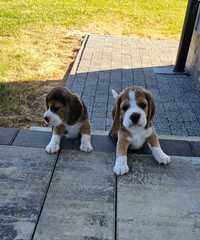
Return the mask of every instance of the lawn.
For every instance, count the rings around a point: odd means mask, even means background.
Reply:
[[[86,32],[105,34],[149,37],[156,38],[173,38],[178,39],[182,25],[185,10],[187,1],[185,0],[145,0],[57,0],[0,0],[0,52],[1,56],[0,67],[0,125],[5,126],[29,126],[33,122],[38,122],[43,110],[43,99],[47,91],[54,85],[63,85],[62,79],[69,65],[73,60],[80,45],[81,36]],[[39,110],[35,111],[33,104],[37,105]]]

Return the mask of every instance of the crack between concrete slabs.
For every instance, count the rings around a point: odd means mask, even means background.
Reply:
[[[30,239],[33,240],[34,240],[35,233],[37,229],[37,227],[39,223],[40,218],[45,204],[47,197],[51,184],[54,174],[57,164],[61,151],[60,149],[59,152],[58,151],[57,156],[53,167],[51,173],[49,181],[47,187],[45,194],[44,193],[44,198],[43,198],[39,214],[37,218],[35,226],[32,234]]]
[[[114,240],[117,240],[117,205],[118,199],[116,198],[118,198],[117,194],[118,196],[117,187],[118,189],[117,184],[117,176],[115,176],[115,187],[114,192],[115,190],[114,203]]]

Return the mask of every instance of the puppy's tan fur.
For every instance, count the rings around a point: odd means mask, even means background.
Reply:
[[[63,121],[65,123],[72,125],[78,122],[82,122],[83,127],[82,129],[87,129],[87,132],[83,131],[86,133],[90,134],[90,125],[88,122],[88,116],[87,109],[83,101],[76,94],[71,92],[70,90],[66,88],[58,87],[59,88],[55,88],[50,91],[46,98],[46,103],[47,109],[52,106],[55,107],[59,108],[58,113],[57,113]],[[85,127],[83,126],[86,125]]]
[[[59,87],[51,90],[49,94],[47,95],[46,100],[46,105],[47,109],[57,115],[61,121],[60,125],[54,126],[53,125],[54,129],[53,134],[56,135],[60,136],[66,133],[67,135],[73,134],[73,130],[75,132],[74,134],[75,136],[77,131],[82,137],[82,141],[84,137],[86,137],[90,140],[91,131],[90,124],[88,116],[87,109],[83,101],[75,94],[68,89],[66,88]],[[92,147],[90,146],[88,150],[85,149],[85,151],[91,151]],[[47,113],[46,111],[45,116],[51,116],[51,114],[48,115],[48,111]],[[80,149],[83,150],[84,152],[84,149]]]
[[[112,111],[113,123],[112,128],[110,134],[115,141],[117,141],[116,156],[119,157],[124,156],[124,160],[127,155],[127,152],[130,145],[134,148],[134,131],[136,132],[138,126],[133,126],[135,130],[131,131],[128,127],[128,130],[123,124],[123,120],[125,113],[125,109],[130,106],[130,98],[129,96],[130,92],[134,92],[135,96],[135,99],[137,107],[144,106],[143,110],[146,116],[146,124],[142,133],[146,133],[146,137],[142,143],[140,147],[146,142],[147,142],[150,148],[153,149],[152,154],[156,155],[155,151],[160,151],[160,156],[164,158],[165,156],[163,152],[163,156],[160,147],[159,139],[153,127],[153,120],[155,113],[155,104],[151,93],[140,87],[132,86],[123,90],[118,96]],[[126,170],[122,170],[118,172],[115,167],[113,171],[119,174],[123,174],[127,172],[128,166],[126,166]],[[160,162],[166,163],[170,160],[166,160],[161,159]],[[156,158],[158,157],[154,156]],[[160,160],[156,159],[158,161]]]
[[[111,135],[115,138],[117,138],[118,132],[119,130],[124,131],[128,133],[126,129],[123,127],[122,122],[122,117],[123,113],[122,109],[124,105],[129,104],[130,99],[129,98],[129,93],[130,91],[134,91],[136,94],[137,104],[139,105],[144,102],[148,104],[144,110],[146,114],[147,118],[147,123],[146,128],[152,126],[153,116],[154,118],[155,112],[155,106],[153,98],[150,92],[140,87],[132,86],[123,90],[116,101],[112,111],[113,123],[111,131]]]

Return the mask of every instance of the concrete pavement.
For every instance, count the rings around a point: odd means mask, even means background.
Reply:
[[[189,76],[165,76],[155,74],[154,67],[172,65],[178,42],[157,40],[122,38],[92,35],[86,38],[78,55],[66,85],[82,96],[88,108],[93,128],[101,131],[91,137],[94,148],[93,153],[84,153],[79,151],[80,139],[70,141],[63,138],[61,145],[61,149],[57,154],[49,155],[44,150],[50,139],[51,133],[47,131],[33,131],[26,129],[0,128],[0,240],[153,240],[189,240],[199,240],[200,232],[200,193],[199,189],[200,179],[200,128],[200,94],[195,82]],[[135,152],[129,152],[128,159],[130,170],[128,175],[120,177],[114,176],[112,170],[115,159],[115,145],[101,130],[108,130],[111,125],[111,110],[113,102],[110,92],[111,87],[119,90],[131,84],[142,85],[152,91],[156,100],[157,108],[157,113],[155,125],[158,133],[167,134],[166,138],[162,136],[161,145],[166,153],[172,156],[172,163],[168,166],[159,165],[153,159],[147,147]],[[183,136],[182,138],[175,136],[170,138],[170,134]],[[187,136],[197,136],[192,138]]]
[[[52,155],[47,154],[44,149],[52,133],[26,130],[0,128],[0,220],[0,235],[2,240],[101,240],[131,239],[143,240],[158,239],[169,240],[186,239],[197,240],[200,234],[199,215],[199,206],[200,193],[199,189],[200,179],[199,141],[171,140],[162,140],[161,144],[164,150],[172,156],[172,163],[168,166],[161,166],[154,161],[146,147],[139,151],[129,153],[128,160],[130,171],[128,175],[120,177],[114,176],[112,170],[115,159],[115,147],[108,136],[99,135],[91,136],[95,151],[91,153],[84,153],[79,150],[80,140],[70,141],[64,138],[62,142],[62,149],[58,154]]]

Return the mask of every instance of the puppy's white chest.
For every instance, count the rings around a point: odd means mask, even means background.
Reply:
[[[131,145],[130,147],[134,149],[138,149],[142,147],[142,146],[145,142],[147,138],[151,135],[153,130],[152,129],[152,128],[145,129],[142,127],[134,127],[129,130],[131,133]]]
[[[66,137],[69,138],[74,138],[78,137],[79,133],[80,133],[80,129],[81,125],[80,123],[75,123],[77,124],[71,125],[65,124],[65,127],[67,131]]]

